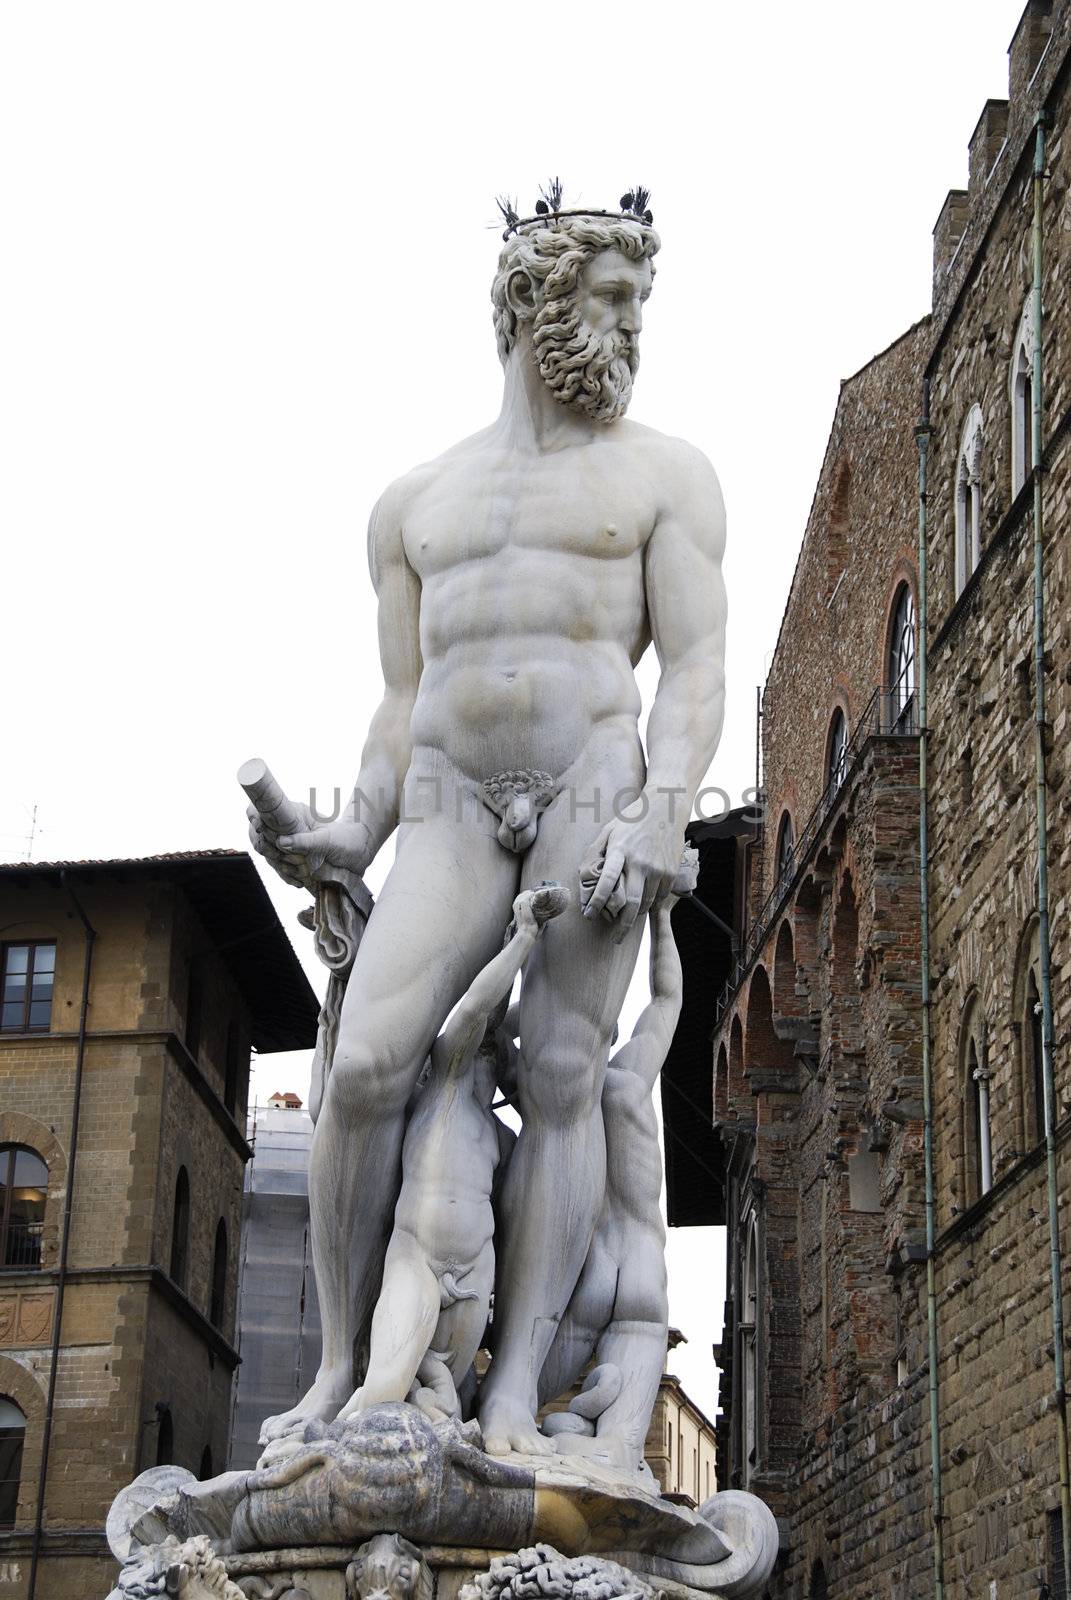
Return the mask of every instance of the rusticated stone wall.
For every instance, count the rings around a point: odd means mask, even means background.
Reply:
[[[819,751],[832,700],[865,686],[863,639],[876,637],[876,563],[910,559],[917,514],[914,426],[929,379],[929,793],[940,1423],[947,1597],[1037,1595],[1052,1576],[1048,1538],[1058,1493],[1045,1174],[1035,1085],[1032,1000],[1038,957],[1033,688],[1033,482],[1013,483],[1013,363],[1030,281],[1031,173],[1037,112],[1049,111],[1044,199],[1044,525],[1046,730],[1060,1220],[1065,1252],[1071,1160],[1071,946],[1067,928],[1071,866],[1066,740],[1071,700],[1071,147],[1068,85],[1071,5],[1029,4],[1010,48],[1010,103],[988,101],[970,142],[969,189],[952,193],[935,230],[933,316],[844,387],[765,697],[764,756],[769,820],[759,901],[774,885],[773,831],[786,804],[800,829],[826,781]],[[917,753],[906,741],[873,743],[824,821],[724,1018],[715,1046],[716,1100],[734,1172],[746,1173],[731,1247],[722,1467],[772,1497],[783,1520],[787,1550],[772,1596],[807,1596],[818,1563],[837,1600],[913,1600],[932,1592],[931,1484],[925,1335],[919,985]],[[757,1464],[740,1457],[740,1304],[746,1219],[768,1208],[759,1308],[764,1340]],[[973,412],[982,427],[976,464],[980,560],[964,585],[956,567],[956,482],[965,427]],[[859,481],[874,482],[877,515],[843,551],[843,511]],[[973,1064],[987,1088],[991,1187],[981,1161],[981,1104]],[[770,976],[772,1017],[752,1002],[760,970]],[[798,1076],[794,1111],[785,1097],[787,1047]],[[794,1322],[786,1287],[796,1273],[800,1290]],[[859,474],[873,446],[883,458]],[[775,1097],[770,1064],[783,1074]]]

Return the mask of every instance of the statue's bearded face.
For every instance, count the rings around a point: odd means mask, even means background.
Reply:
[[[617,249],[607,249],[593,256],[580,271],[574,290],[565,298],[545,300],[537,309],[532,326],[533,345],[541,376],[559,401],[575,407],[596,420],[610,422],[624,414],[631,399],[633,381],[639,364],[638,340],[642,322],[642,308],[650,293],[653,273],[650,260],[634,261]]]

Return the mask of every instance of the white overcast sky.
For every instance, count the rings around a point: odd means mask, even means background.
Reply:
[[[236,765],[260,753],[295,795],[350,784],[380,683],[364,538],[368,510],[389,479],[491,420],[501,387],[487,298],[499,240],[493,196],[507,191],[529,206],[542,179],[560,172],[570,200],[607,206],[638,180],[650,186],[662,244],[632,415],[704,448],[720,474],[728,509],[728,699],[725,732],[710,778],[737,797],[754,776],[754,689],[765,677],[840,383],[930,308],[931,229],[948,188],[966,186],[968,139],[987,97],[1007,94],[1006,48],[1023,6],[1015,0],[731,4],[576,0],[566,9],[470,4],[93,3],[7,0],[0,16],[0,513],[5,772],[0,792],[0,859],[23,857],[36,804],[35,859],[123,856],[245,842]],[[691,1340],[672,1364],[706,1410],[717,1404],[711,1352],[723,1298],[721,1238],[709,1229],[670,1234],[671,1314]],[[306,1063],[265,1059],[257,1093],[307,1082]],[[308,942],[293,920],[305,897],[270,881],[276,904],[304,956]]]

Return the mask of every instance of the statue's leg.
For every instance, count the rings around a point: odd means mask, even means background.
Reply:
[[[596,1447],[609,1450],[613,1459],[626,1467],[637,1468],[643,1460],[646,1434],[665,1364],[668,1317],[667,1280],[663,1229],[656,1196],[651,1195],[651,1215],[623,1217],[615,1248],[620,1264],[612,1319],[602,1333],[597,1346],[597,1363],[617,1366],[623,1379],[618,1395],[596,1420]]]
[[[562,1396],[575,1384],[594,1353],[599,1335],[611,1316],[616,1285],[616,1266],[599,1247],[599,1237],[596,1233],[579,1280],[555,1333],[553,1341],[539,1378],[538,1399],[540,1407]]]
[[[372,1319],[370,1359],[363,1384],[338,1414],[343,1418],[383,1402],[404,1401],[416,1377],[422,1358],[428,1349],[440,1314],[440,1283],[412,1234],[396,1226],[387,1250],[380,1296]]]
[[[494,1245],[489,1239],[481,1250],[472,1270],[464,1274],[461,1284],[467,1294],[475,1297],[458,1299],[442,1311],[437,1328],[431,1342],[433,1350],[442,1354],[457,1386],[462,1384],[481,1346],[487,1326],[490,1303],[494,1280]]]
[[[398,1190],[405,1107],[435,1036],[449,1011],[499,946],[517,888],[518,859],[502,849],[492,832],[475,824],[470,796],[460,805],[448,776],[439,775],[423,820],[407,823],[399,836],[397,856],[362,939],[347,986],[334,1058],[312,1144],[309,1175],[310,1231],[323,1334],[322,1364],[311,1389],[288,1414],[266,1420],[260,1436],[265,1443],[311,1417],[331,1420],[353,1392],[353,1345],[378,1284]],[[419,798],[407,795],[407,815],[416,817]]]
[[[590,808],[597,796],[605,822],[615,794],[643,780],[634,738],[601,741],[601,757],[574,774],[541,818],[538,836],[525,859],[524,886],[555,879],[571,889],[573,903],[546,931],[529,960],[523,981],[520,1018],[521,1062],[518,1085],[523,1124],[503,1190],[503,1223],[496,1294],[495,1353],[479,1411],[486,1447],[491,1453],[523,1452],[547,1453],[552,1447],[535,1425],[538,1379],[559,1323],[584,1263],[605,1191],[605,1144],[600,1098],[612,1032],[634,968],[642,932],[639,920],[619,945],[614,923],[583,918],[577,893],[579,867],[601,825]]]
[[[666,1351],[666,1326],[662,1320],[625,1320],[616,1316],[602,1336],[597,1347],[597,1363],[616,1366],[623,1376],[620,1393],[596,1420],[597,1450],[607,1450],[615,1462],[631,1469],[639,1468],[643,1461],[646,1436],[664,1367]]]

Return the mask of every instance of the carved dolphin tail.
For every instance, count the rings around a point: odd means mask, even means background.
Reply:
[[[616,1401],[622,1390],[624,1380],[621,1368],[614,1363],[603,1363],[593,1369],[586,1378],[581,1391],[570,1403],[569,1411],[593,1422]]]
[[[440,1289],[440,1308],[444,1310],[456,1303],[463,1300],[479,1300],[479,1295],[477,1291],[465,1291],[459,1288],[453,1271],[445,1270],[439,1275]]]

